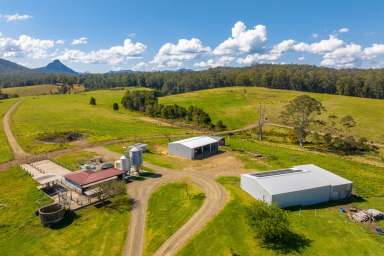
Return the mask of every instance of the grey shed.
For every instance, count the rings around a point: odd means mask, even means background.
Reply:
[[[241,174],[241,188],[257,199],[264,201],[270,204],[275,204],[281,207],[312,205],[333,200],[341,200],[350,196],[352,192],[352,182],[324,169],[312,164],[292,167],[288,169],[261,173]]]
[[[202,159],[218,153],[219,151],[219,147],[223,141],[223,137],[200,136],[198,137],[194,137],[182,140],[172,142],[168,144],[168,153],[171,155],[175,155],[189,159],[193,160],[196,159]]]

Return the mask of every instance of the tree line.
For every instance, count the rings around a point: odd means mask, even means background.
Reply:
[[[190,106],[187,108],[180,106],[176,104],[170,105],[158,104],[158,93],[155,91],[145,91],[139,90],[133,91],[127,90],[121,101],[122,106],[127,109],[134,111],[144,112],[152,117],[158,117],[166,119],[179,120],[183,120],[190,123],[193,123],[199,127],[220,130],[224,130],[226,127],[220,119],[216,124],[212,123],[212,120],[208,113],[201,109],[195,106]]]
[[[282,65],[262,64],[253,66],[240,68],[217,68],[201,71],[126,72],[117,73],[95,74],[87,74],[83,75],[79,78],[81,83],[88,89],[106,88],[132,86],[146,87],[158,90],[161,94],[166,95],[219,87],[240,86],[257,86],[270,88],[313,92],[334,94],[373,98],[384,98],[384,69],[372,69],[368,70],[356,69],[343,69],[339,70],[321,67],[305,65]]]
[[[270,88],[314,92],[373,98],[384,98],[384,69],[335,69],[305,65],[289,65],[259,64],[250,67],[234,68],[215,68],[202,71],[178,71],[134,72],[130,71],[122,72],[113,72],[102,74],[84,74],[77,76],[58,74],[46,74],[30,73],[22,74],[0,75],[0,87],[23,86],[37,84],[82,84],[88,89],[96,89],[135,86],[153,88],[163,95],[167,95],[212,88],[235,86],[257,86]]]

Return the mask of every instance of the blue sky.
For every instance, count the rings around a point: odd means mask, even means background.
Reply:
[[[326,1],[241,1],[125,1],[95,1],[32,0],[28,1],[14,0],[0,0],[0,57],[31,67],[44,65],[53,59],[58,58],[71,67],[79,71],[103,72],[120,69],[157,70],[186,68],[201,69],[218,66],[243,66],[259,63],[305,63],[340,68],[356,67],[365,68],[384,67],[384,1]]]

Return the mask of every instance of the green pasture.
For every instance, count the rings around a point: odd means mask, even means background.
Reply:
[[[184,106],[194,105],[200,107],[210,114],[214,121],[221,119],[230,129],[234,129],[244,127],[248,125],[256,123],[258,116],[258,109],[260,104],[266,105],[266,115],[269,121],[276,123],[281,123],[279,117],[280,113],[288,101],[299,95],[306,94],[311,96],[319,100],[323,103],[327,110],[324,116],[332,114],[342,117],[346,115],[350,115],[354,117],[358,124],[353,130],[357,135],[363,136],[378,142],[384,142],[384,122],[379,121],[384,117],[384,101],[380,100],[336,95],[300,92],[296,91],[280,90],[256,87],[229,87],[225,88],[221,88],[205,90],[175,95],[160,98],[160,102],[164,104],[178,104]]]
[[[161,245],[164,242],[186,222],[201,206],[204,200],[204,193],[195,185],[184,182],[177,182],[164,185],[157,189],[151,196],[149,201],[146,220],[145,243],[145,255],[152,255]]]
[[[113,102],[119,103],[125,91],[123,90],[101,90],[83,93],[66,95],[55,95],[31,97],[27,97],[14,114],[12,118],[12,129],[19,143],[26,151],[34,153],[45,152],[71,146],[71,144],[53,144],[40,141],[37,138],[42,135],[58,132],[65,132],[76,131],[84,134],[87,141],[91,142],[106,141],[116,139],[124,139],[141,140],[146,137],[158,137],[167,134],[183,134],[184,130],[167,126],[163,126],[155,122],[148,121],[143,115],[120,108],[119,112],[112,109]],[[96,98],[96,106],[89,105],[89,101],[91,97]]]

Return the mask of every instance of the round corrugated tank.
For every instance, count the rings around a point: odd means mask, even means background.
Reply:
[[[125,171],[125,172],[130,170],[130,163],[129,159],[125,156],[123,155],[120,159],[120,170]]]
[[[142,164],[143,161],[142,156],[142,151],[139,149],[135,147],[133,147],[129,152],[130,157],[132,165],[137,166],[143,165]]]
[[[38,210],[41,222],[44,226],[47,226],[55,224],[61,221],[64,217],[65,213],[65,209],[62,205],[55,203],[43,207]]]

